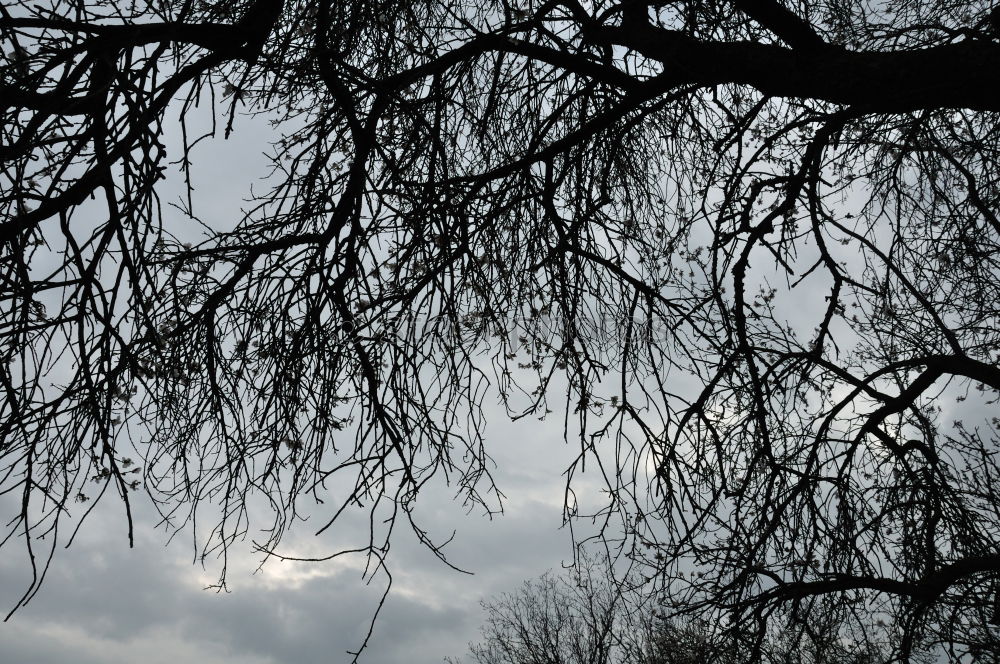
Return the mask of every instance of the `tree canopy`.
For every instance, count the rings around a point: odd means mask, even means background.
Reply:
[[[747,645],[727,638],[719,626],[696,620],[667,620],[653,597],[622,588],[620,581],[607,577],[594,560],[583,557],[570,573],[559,576],[549,573],[525,583],[517,591],[505,593],[481,603],[486,614],[480,641],[469,645],[468,661],[474,664],[697,664],[712,662],[727,664],[746,661]],[[887,660],[886,644],[868,640],[858,643],[835,624],[817,622],[805,633],[773,632],[753,660],[768,664],[876,664]]]
[[[899,657],[942,643],[956,659],[995,649],[1000,618],[1000,496],[996,404],[1000,382],[998,320],[1000,40],[989,4],[935,0],[492,1],[220,2],[177,0],[123,3],[18,0],[0,7],[0,235],[3,239],[0,300],[0,488],[14,511],[3,544],[24,544],[40,579],[51,551],[70,537],[58,524],[106,496],[146,489],[171,525],[182,528],[210,504],[218,517],[202,535],[203,552],[220,554],[250,530],[248,504],[260,498],[271,508],[260,550],[272,553],[306,501],[319,500],[329,527],[353,508],[373,515],[368,553],[382,563],[395,523],[406,523],[443,559],[445,549],[412,516],[416,499],[429,482],[451,482],[470,504],[499,509],[483,427],[484,401],[498,395],[511,417],[559,415],[580,456],[567,471],[567,519],[593,517],[593,537],[647,569],[647,581],[673,611],[716,623],[750,643],[761,643],[770,623],[806,626],[818,614],[845,625],[878,616]],[[233,220],[201,219],[190,193],[213,184],[193,167],[209,141],[239,140],[249,113],[272,122],[271,173]],[[587,463],[606,483],[602,505],[573,501],[575,481]],[[179,171],[188,196],[160,199]],[[184,217],[203,224],[195,239],[177,229]]]

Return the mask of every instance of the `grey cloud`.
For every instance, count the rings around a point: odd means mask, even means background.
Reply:
[[[230,568],[232,592],[219,594],[201,589],[210,572],[191,565],[190,543],[181,538],[164,548],[165,535],[148,527],[153,521],[149,509],[137,509],[137,548],[129,550],[118,536],[123,526],[111,503],[88,524],[81,539],[69,551],[58,551],[41,594],[0,630],[0,661],[116,664],[124,651],[143,661],[174,652],[176,662],[193,655],[198,662],[239,661],[311,663],[349,661],[346,651],[360,645],[386,579],[378,576],[367,586],[354,567],[335,569],[323,564],[269,563],[276,570],[316,571],[320,575],[287,585],[266,580],[267,574],[252,577],[253,557],[237,555]],[[444,488],[427,495],[427,508],[420,511],[421,524],[437,535],[459,532],[448,550],[452,561],[476,573],[469,577],[447,568],[402,528],[396,534],[390,560],[396,582],[362,662],[422,664],[440,663],[445,655],[461,655],[468,641],[475,639],[480,621],[479,600],[557,565],[568,550],[566,534],[557,530],[561,518],[557,505],[521,500],[504,515],[491,521],[476,514],[467,515]],[[12,549],[0,562],[0,597],[6,606],[14,602],[27,579],[25,561]],[[309,530],[301,527],[289,543],[291,547],[313,541]]]

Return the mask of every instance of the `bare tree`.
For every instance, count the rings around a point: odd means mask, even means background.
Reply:
[[[471,664],[702,664],[711,663],[730,664],[746,660],[752,647],[730,639],[720,627],[695,619],[671,619],[664,614],[653,598],[622,586],[604,573],[607,569],[585,559],[568,574],[557,576],[550,573],[524,584],[518,591],[504,594],[482,603],[486,615],[479,643],[470,644],[468,660]],[[756,661],[777,664],[873,664],[885,662],[889,654],[886,644],[858,642],[847,636],[840,625],[816,623],[805,634],[781,629],[769,633],[767,641],[755,655]]]
[[[66,513],[91,506],[110,489],[125,501],[142,483],[174,526],[189,524],[208,503],[222,512],[202,540],[204,553],[222,554],[249,530],[247,502],[260,495],[274,516],[259,547],[271,553],[307,498],[325,500],[329,527],[353,507],[371,511],[373,527],[366,551],[381,564],[400,517],[443,558],[442,545],[413,520],[413,501],[432,478],[448,478],[471,503],[497,509],[480,406],[492,385],[513,417],[547,413],[553,395],[581,449],[566,491],[587,460],[602,470],[610,499],[596,515],[598,539],[650,568],[650,585],[670,592],[669,605],[760,646],[775,616],[863,625],[879,615],[900,659],[942,643],[956,660],[995,648],[1000,617],[1000,492],[995,406],[1000,381],[997,309],[1000,49],[989,4],[935,0],[788,2],[777,0],[382,2],[153,2],[132,5],[53,0],[49,5],[9,1],[0,10],[3,55],[0,202],[2,217],[2,490],[18,502],[5,542],[23,542],[40,579]],[[162,179],[176,163],[190,186],[199,141],[240,133],[244,109],[274,122],[273,175],[232,228],[207,223],[203,239],[189,244],[170,225],[180,214],[196,217],[190,194],[173,209],[161,205]],[[181,146],[167,157],[168,126],[178,126]]]
[[[584,563],[568,575],[557,576],[549,573],[536,580],[528,581],[519,590],[482,603],[486,616],[480,643],[470,645],[469,658],[476,664],[616,664],[631,661],[643,652],[639,619],[628,599],[612,581],[602,576],[600,568]]]

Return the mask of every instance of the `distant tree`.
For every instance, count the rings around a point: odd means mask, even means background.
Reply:
[[[712,662],[727,664],[738,660],[732,644],[720,644],[708,625],[695,621],[681,622],[666,620],[647,620],[645,621],[643,646],[638,654],[629,660],[637,664],[698,664]]]
[[[518,591],[504,594],[482,604],[487,616],[480,643],[470,645],[469,658],[476,664],[617,664],[629,661],[641,651],[640,643],[631,632],[638,625],[626,598],[608,579],[593,575],[594,568],[587,566],[567,576],[544,575],[536,580],[526,581]]]
[[[200,1],[16,0],[0,6],[0,468],[0,489],[13,513],[3,542],[27,545],[38,585],[52,552],[71,535],[60,523],[111,493],[124,499],[144,486],[172,526],[212,524],[198,534],[202,553],[224,556],[231,543],[262,527],[260,548],[271,553],[307,501],[320,500],[330,528],[349,509],[369,510],[373,527],[365,551],[382,564],[400,517],[439,556],[445,550],[413,515],[416,498],[434,478],[450,480],[471,504],[498,510],[481,410],[493,387],[513,418],[557,410],[581,452],[568,473],[568,497],[587,462],[607,479],[597,538],[642,565],[671,608],[760,645],[777,615],[861,626],[880,615],[901,659],[941,643],[955,660],[990,651],[1000,622],[1000,420],[994,417],[1000,381],[1000,132],[1000,50],[991,3],[943,1],[638,0]],[[232,171],[226,163],[201,176],[199,143],[247,135],[246,111],[273,123],[272,174],[232,219],[202,218],[196,195]],[[259,497],[274,521],[251,524],[247,505]],[[181,200],[160,200],[177,178],[189,187]],[[567,504],[567,517],[584,516],[583,501]]]
[[[481,641],[470,645],[467,664],[732,664],[753,657],[753,661],[773,664],[881,664],[889,658],[886,644],[857,643],[834,625],[811,624],[806,631],[781,629],[773,632],[759,650],[729,639],[719,627],[697,620],[670,618],[645,595],[621,588],[592,564],[585,564],[568,575],[556,576],[550,573],[524,584],[519,590],[482,602],[486,615]]]

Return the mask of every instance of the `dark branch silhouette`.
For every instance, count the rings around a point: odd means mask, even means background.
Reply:
[[[567,472],[567,520],[595,525],[594,539],[646,569],[649,584],[676,613],[720,625],[728,638],[759,645],[776,624],[806,630],[815,616],[849,627],[880,614],[898,660],[943,646],[954,659],[992,651],[1000,587],[1000,495],[996,403],[1000,380],[998,322],[1000,45],[990,4],[901,1],[883,3],[689,2],[304,2],[209,3],[175,0],[129,9],[98,2],[7,3],[0,8],[0,238],[0,442],[0,490],[11,515],[3,544],[25,546],[35,575],[20,605],[36,592],[52,555],[104,495],[118,495],[131,530],[130,496],[144,488],[170,528],[196,527],[201,555],[222,557],[254,528],[260,551],[273,556],[296,517],[320,513],[324,531],[355,510],[369,514],[371,570],[385,570],[393,528],[404,523],[443,561],[445,543],[418,522],[413,506],[428,483],[448,481],[470,505],[493,512],[502,506],[484,434],[485,409],[498,400],[512,418],[561,414],[580,455]],[[272,173],[229,220],[201,218],[197,203],[215,184],[198,173],[209,142],[246,137],[249,114],[273,123]],[[605,482],[602,507],[572,499],[585,466]],[[274,518],[263,525],[249,513],[258,499]],[[215,164],[213,177],[231,177],[233,164]]]

